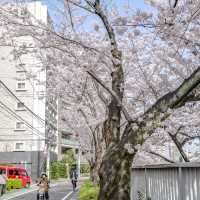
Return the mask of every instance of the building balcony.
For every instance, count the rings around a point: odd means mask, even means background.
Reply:
[[[79,146],[79,142],[77,141],[75,141],[67,139],[62,138],[61,141],[61,146],[69,148],[78,148]]]

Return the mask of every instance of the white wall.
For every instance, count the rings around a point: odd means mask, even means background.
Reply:
[[[41,118],[45,120],[46,90],[46,70],[42,65],[38,64],[39,62],[35,55],[31,53],[21,56],[20,59],[15,60],[11,52],[13,49],[10,47],[0,47],[0,78],[17,97],[29,108]],[[9,142],[7,141],[0,142],[0,151],[15,151],[15,143],[19,141],[13,141],[11,140],[23,138],[21,140],[24,144],[24,150],[29,151],[33,150],[35,151],[40,150],[44,150],[44,141],[36,142],[40,137],[37,136],[38,132],[31,130],[31,128],[26,127],[24,131],[15,131],[15,125],[17,121],[14,117],[9,114],[8,113],[6,117],[6,112],[0,107],[0,134],[0,138],[10,140]],[[40,131],[43,136],[45,136],[45,123],[43,123],[35,117],[28,111],[16,111],[16,107],[17,101],[4,89],[0,87],[0,100],[29,123],[32,126],[36,129]],[[36,19],[42,21],[43,23],[47,23],[47,7],[41,4],[41,2],[33,2],[27,4],[28,10],[34,15]],[[25,75],[24,68],[28,71],[27,72],[34,75],[34,77],[30,77],[23,79],[26,83],[26,91],[17,91],[16,86],[18,79]],[[19,43],[35,43],[31,37],[21,37],[17,39]],[[19,68],[19,64],[26,64],[22,67]]]

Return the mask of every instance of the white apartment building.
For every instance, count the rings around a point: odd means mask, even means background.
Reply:
[[[34,177],[38,176],[43,169],[42,169],[45,164],[45,158],[47,151],[47,143],[49,143],[52,151],[52,159],[54,159],[58,153],[58,145],[56,141],[58,141],[57,120],[57,98],[47,93],[46,83],[48,79],[47,70],[46,66],[43,66],[34,53],[26,53],[18,57],[13,54],[13,47],[5,46],[0,46],[0,162],[18,164],[22,163]],[[38,1],[25,4],[24,5],[31,14],[38,20],[45,24],[50,23],[47,7]],[[31,36],[18,37],[19,44],[31,44],[35,42]],[[21,7],[17,6],[13,8],[21,11]]]

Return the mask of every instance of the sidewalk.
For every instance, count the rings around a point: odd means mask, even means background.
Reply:
[[[1,197],[0,196],[0,200],[8,200],[14,198],[16,196],[17,196],[30,193],[38,190],[38,186],[35,183],[31,185],[30,188],[15,189],[10,191],[6,191],[8,192]],[[51,180],[50,185],[52,187],[54,187],[60,184],[68,183],[70,181],[67,179],[60,179],[58,180]]]

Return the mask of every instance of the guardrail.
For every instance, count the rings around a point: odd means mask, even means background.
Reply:
[[[161,165],[141,166],[133,167],[132,171],[131,180],[131,200],[200,200],[200,163],[180,163],[178,164]]]

